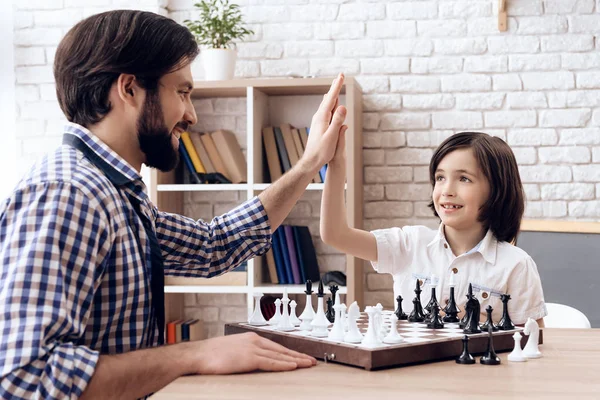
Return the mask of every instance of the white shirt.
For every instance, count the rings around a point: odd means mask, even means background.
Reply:
[[[502,318],[503,305],[499,296],[508,293],[511,297],[508,303],[508,312],[514,324],[524,324],[528,317],[537,320],[547,315],[540,278],[535,262],[525,251],[506,242],[498,242],[490,230],[483,239],[473,250],[457,257],[453,253],[445,238],[443,223],[437,231],[424,226],[409,226],[372,231],[377,241],[378,262],[371,262],[377,273],[390,273],[394,280],[394,300],[399,295],[403,296],[402,308],[408,315],[413,308],[412,301],[415,296],[414,290],[417,278],[421,281],[421,302],[424,307],[429,302],[431,295],[430,279],[433,273],[439,278],[435,294],[443,310],[450,295],[449,278],[455,272],[455,300],[460,309],[463,313],[469,284],[472,284],[474,294],[481,304],[481,323],[485,322],[487,315],[485,310],[490,304],[493,308],[492,318],[495,324]]]

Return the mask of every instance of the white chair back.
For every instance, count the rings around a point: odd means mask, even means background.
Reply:
[[[546,303],[548,314],[544,319],[544,326],[550,328],[591,328],[591,325],[587,317],[580,311],[572,307],[566,305],[554,303]]]

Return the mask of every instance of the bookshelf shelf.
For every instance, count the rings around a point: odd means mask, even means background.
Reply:
[[[263,128],[288,123],[298,128],[310,126],[311,119],[324,95],[329,89],[332,78],[276,78],[272,79],[238,79],[227,81],[195,81],[192,96],[195,100],[208,99],[215,102],[220,98],[245,98],[245,150],[247,173],[247,183],[235,184],[182,184],[178,173],[174,171],[167,173],[150,170],[145,177],[150,198],[161,210],[186,215],[186,193],[197,192],[217,192],[228,193],[237,191],[240,203],[256,195],[270,186],[263,175],[266,168],[263,152]],[[305,285],[272,285],[263,257],[248,260],[246,271],[232,272],[211,279],[172,277],[165,277],[165,308],[167,321],[185,318],[184,295],[190,293],[222,294],[231,293],[245,294],[249,314],[253,307],[253,293],[280,294],[287,288],[289,294],[303,294]],[[349,110],[345,121],[349,128],[346,134],[347,177],[346,190],[347,220],[350,227],[362,228],[363,165],[362,160],[362,90],[353,77],[346,77],[339,101]],[[347,305],[356,300],[362,306],[363,292],[363,260],[347,255],[345,270],[348,285],[340,288],[339,293],[345,295]],[[312,183],[307,186],[308,191],[318,192],[324,190],[324,183]],[[312,230],[313,243],[319,241],[318,232]],[[231,204],[231,195],[223,196],[223,203]],[[218,205],[220,200],[215,200],[213,204]]]

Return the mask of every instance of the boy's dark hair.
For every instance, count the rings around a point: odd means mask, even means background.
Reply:
[[[468,148],[472,149],[475,157],[482,172],[489,182],[490,188],[490,196],[486,203],[482,206],[478,220],[483,223],[485,227],[491,230],[497,240],[516,243],[525,206],[524,193],[516,160],[510,147],[502,139],[478,132],[462,132],[449,137],[436,149],[429,166],[430,180],[431,184],[435,187],[435,173],[441,160],[448,154],[456,150]],[[433,211],[435,216],[439,217],[436,212],[432,201],[429,206]]]
[[[88,127],[100,121],[112,109],[108,97],[110,89],[121,73],[133,74],[141,86],[150,91],[157,90],[159,80],[163,75],[177,70],[191,63],[198,54],[199,50],[194,38],[187,28],[166,17],[148,12],[129,10],[117,10],[94,15],[81,21],[70,30],[61,41],[56,52],[54,64],[57,97],[61,108],[69,121]]]

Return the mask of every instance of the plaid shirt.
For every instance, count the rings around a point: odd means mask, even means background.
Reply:
[[[123,159],[83,127],[69,123],[64,134],[77,136],[114,169],[109,175],[117,174],[125,184],[119,186],[73,147],[64,145],[46,157],[23,178],[12,195],[0,207],[0,398],[76,398],[81,395],[94,372],[100,354],[115,354],[156,346],[158,334],[151,303],[150,270],[146,262],[151,257],[149,241],[141,221],[127,197],[132,196],[140,200],[142,212],[153,221],[156,234],[161,247],[166,275],[197,277],[211,277],[228,271],[243,261],[267,251],[271,242],[271,229],[266,213],[257,197],[208,223],[160,211],[149,201],[140,174]]]

